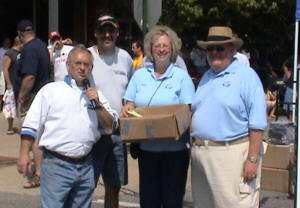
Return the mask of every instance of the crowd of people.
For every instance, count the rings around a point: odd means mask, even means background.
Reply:
[[[105,208],[118,208],[120,188],[128,183],[127,157],[127,149],[120,137],[118,125],[118,117],[128,117],[128,111],[141,107],[178,104],[188,104],[192,113],[191,126],[178,140],[142,142],[134,145],[135,156],[138,160],[140,204],[142,208],[182,208],[188,169],[191,160],[191,175],[193,203],[195,208],[206,207],[224,208],[233,207],[259,207],[259,199],[263,132],[267,124],[267,119],[275,117],[277,95],[267,79],[250,66],[249,57],[239,51],[244,43],[228,26],[210,26],[206,41],[199,41],[194,37],[191,45],[187,47],[173,30],[166,26],[153,26],[143,40],[133,40],[131,47],[133,59],[127,51],[116,46],[120,30],[118,22],[110,13],[103,13],[95,20],[94,36],[97,43],[88,48],[81,44],[73,46],[71,38],[64,39],[58,31],[49,32],[49,46],[36,37],[31,20],[21,20],[17,26],[17,33],[11,49],[9,39],[5,39],[0,50],[1,66],[1,79],[5,79],[0,86],[0,94],[5,96],[5,90],[14,93],[16,116],[8,117],[8,134],[19,133],[21,138],[20,153],[17,170],[27,178],[23,188],[41,187],[41,203],[43,208],[90,207],[93,192],[101,174],[104,182],[105,192]],[[286,61],[283,65],[287,83],[292,83],[290,65]],[[288,85],[285,101],[291,98]],[[4,98],[4,109],[10,103]],[[33,154],[33,161],[30,156],[30,150]]]

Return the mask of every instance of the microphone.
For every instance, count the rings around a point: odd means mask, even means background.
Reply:
[[[84,88],[86,91],[89,87],[90,89],[90,83],[88,79],[84,79],[83,82]],[[95,109],[93,110],[97,109],[96,101],[94,99],[90,101],[92,106],[92,109]]]

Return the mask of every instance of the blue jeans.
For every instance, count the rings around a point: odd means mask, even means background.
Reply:
[[[63,160],[56,157],[50,153],[44,151],[43,158],[41,168],[41,174],[40,178],[41,184],[41,203],[43,208],[87,208],[91,206],[92,194],[95,186],[94,177],[94,173],[92,165],[92,158],[90,154],[83,162],[78,163],[74,163]]]
[[[92,153],[94,165],[94,170],[95,180],[96,186],[98,181],[101,174],[103,179],[104,183],[116,187],[120,187],[128,183],[128,177],[127,152],[125,144],[121,140],[119,135],[102,135],[98,142],[93,146]]]
[[[187,172],[189,164],[189,156],[190,158],[189,150],[176,151],[172,152],[151,152],[142,150],[140,156],[138,157],[140,180],[140,202],[141,208],[183,208],[183,200],[185,192],[185,188],[187,177]]]

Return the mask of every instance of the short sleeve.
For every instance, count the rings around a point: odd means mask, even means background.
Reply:
[[[246,109],[248,116],[249,125],[249,129],[253,129],[262,130],[266,127],[266,105],[264,93],[262,85],[260,80],[254,71],[252,72],[251,74],[250,72],[248,78],[244,80],[244,86],[242,94],[242,98],[245,104]]]
[[[129,82],[129,83],[126,90],[125,94],[123,98],[128,101],[135,102],[135,99],[137,90],[136,75],[138,74],[134,74]]]
[[[27,113],[22,127],[21,134],[22,135],[28,135],[34,138],[36,138],[40,136],[42,130],[51,105],[49,102],[48,97],[45,93],[47,90],[47,86],[46,86],[40,90],[35,97]]]
[[[36,76],[38,71],[38,60],[36,52],[34,49],[31,49],[27,48],[26,50],[22,52],[22,62],[21,69],[20,71],[22,75],[31,75]]]
[[[185,75],[183,79],[182,78],[180,94],[179,98],[181,103],[187,104],[191,104],[192,102],[192,100],[195,94],[195,87],[188,73],[185,73]]]

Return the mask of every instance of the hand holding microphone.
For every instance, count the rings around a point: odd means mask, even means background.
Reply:
[[[86,94],[91,103],[92,107],[92,109],[96,110],[97,109],[101,109],[101,104],[100,106],[98,105],[97,104],[96,100],[98,101],[99,99],[98,94],[96,90],[92,88],[90,88],[90,83],[88,79],[84,79],[86,80],[83,80],[83,84],[86,91]]]

